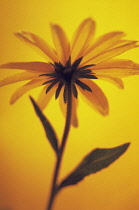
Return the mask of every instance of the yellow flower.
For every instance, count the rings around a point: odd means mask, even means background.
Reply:
[[[16,35],[32,47],[39,49],[46,58],[46,62],[14,62],[1,65],[0,68],[14,69],[25,70],[17,74],[8,77],[0,81],[0,86],[26,80],[31,80],[17,90],[12,96],[10,102],[12,104],[21,96],[28,91],[39,86],[44,86],[39,96],[38,101],[39,106],[44,109],[55,92],[56,99],[63,94],[64,102],[67,103],[67,94],[70,83],[73,101],[72,122],[73,126],[77,126],[76,107],[76,98],[78,98],[78,89],[81,93],[92,106],[103,115],[108,115],[108,104],[107,99],[101,89],[93,82],[97,79],[107,80],[113,83],[120,88],[124,87],[121,78],[131,75],[139,74],[139,64],[134,63],[133,61],[120,59],[112,59],[115,57],[130,49],[137,47],[137,41],[123,40],[122,38],[125,34],[122,32],[116,31],[105,34],[101,36],[94,42],[95,23],[90,17],[81,23],[77,29],[73,37],[72,43],[70,44],[64,31],[59,25],[51,24],[52,35],[55,48],[54,49],[46,42],[41,38],[33,33],[25,32],[16,33]],[[63,101],[60,105],[64,105]]]

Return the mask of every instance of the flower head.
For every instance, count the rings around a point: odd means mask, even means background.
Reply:
[[[51,24],[52,35],[55,48],[54,49],[40,37],[32,33],[24,32],[16,33],[16,36],[23,40],[32,47],[39,49],[41,53],[45,56],[47,62],[14,62],[1,65],[0,68],[15,69],[23,70],[22,72],[8,77],[0,81],[0,86],[26,80],[31,80],[27,83],[15,91],[11,98],[11,104],[15,102],[18,98],[28,91],[39,86],[44,86],[38,99],[38,103],[41,108],[45,107],[53,95],[55,95],[56,100],[59,96],[63,98],[62,105],[68,101],[68,96],[67,98],[69,86],[71,89],[73,101],[72,122],[73,126],[77,126],[76,108],[76,104],[78,96],[78,89],[81,93],[95,109],[104,115],[108,115],[108,104],[107,99],[102,91],[95,83],[95,79],[103,79],[113,83],[120,88],[124,87],[122,80],[123,77],[132,75],[139,74],[139,64],[134,63],[133,61],[121,59],[112,59],[115,57],[130,49],[137,47],[137,42],[135,41],[126,40],[122,39],[125,34],[122,32],[116,31],[105,34],[101,36],[94,42],[95,23],[90,17],[81,23],[77,29],[73,37],[72,43],[70,44],[64,31],[60,26]]]

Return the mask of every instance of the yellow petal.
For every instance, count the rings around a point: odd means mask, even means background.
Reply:
[[[13,69],[28,70],[39,71],[43,71],[47,72],[48,71],[52,71],[54,70],[53,66],[48,63],[40,62],[14,62],[10,63],[7,63],[0,65],[0,68],[5,69]]]
[[[73,63],[77,58],[77,57],[82,56],[82,52],[87,48],[91,38],[93,38],[93,37],[95,30],[95,23],[91,18],[87,18],[89,19],[84,20],[79,26],[76,31],[73,38],[71,53],[71,59]]]
[[[46,80],[47,79],[43,80],[45,79],[42,80],[38,79],[39,80],[36,79],[34,80],[33,80],[22,86],[14,92],[14,93],[11,98],[10,103],[12,104],[20,97],[28,91],[34,88],[41,86]]]
[[[57,86],[56,85],[51,89],[53,90],[50,90],[46,95],[46,90],[47,86],[44,87],[41,92],[38,98],[37,103],[41,109],[44,109],[47,105],[51,99],[52,97],[52,95],[53,97]]]
[[[38,79],[40,72],[39,74],[35,73],[27,72],[29,71],[25,71],[23,72],[9,76],[0,81],[0,87],[5,85],[15,83],[21,81],[35,79],[35,78]],[[41,78],[40,78],[41,80],[43,79]]]
[[[124,84],[122,80],[118,78],[113,77],[105,75],[100,75],[102,76],[97,75],[98,79],[106,80],[106,81],[110,82],[118,87],[118,88],[123,89],[124,88]]]
[[[70,53],[70,47],[69,42],[65,33],[62,28],[58,25],[54,24],[55,25],[51,24],[51,28],[52,32],[53,40],[57,54],[58,54],[59,60],[62,64],[65,64],[68,59],[69,59]]]
[[[114,77],[121,78],[128,76],[135,75],[139,75],[139,64],[136,63],[130,60],[115,59],[114,61],[114,59],[112,60],[106,61],[95,66],[93,66],[93,72],[96,73],[96,77],[98,75],[102,76],[100,75],[110,76]]]
[[[108,49],[113,49],[113,48],[122,46],[123,45],[129,44],[134,42],[134,40],[130,40],[120,39],[122,40],[118,40],[115,44],[115,45],[112,46]]]
[[[71,122],[72,126],[77,127],[78,127],[78,123],[77,112],[77,107],[78,103],[77,98],[76,100],[74,96],[72,96],[72,111]],[[60,107],[63,114],[66,119],[66,116],[67,104],[65,104],[63,98],[63,94],[60,93],[59,100]]]
[[[113,48],[98,55],[99,56],[93,57],[88,61],[86,62],[93,64],[98,64],[102,62],[112,58],[125,52],[126,51],[127,51],[133,48],[138,47],[137,44],[137,42],[135,41],[132,42],[121,46],[119,46],[115,48]]]
[[[102,91],[93,81],[84,79],[82,81],[86,83],[92,90],[92,92],[82,90],[80,87],[78,87],[81,92],[83,97],[87,102],[90,105],[97,111],[103,115],[108,115],[109,110],[108,103],[107,99]]]
[[[58,58],[56,53],[50,45],[43,40],[43,39],[36,35],[32,33],[26,32],[22,32],[24,31],[17,33],[14,34],[17,36],[17,37],[29,44],[30,44],[31,47],[35,47],[36,49],[36,47],[42,51],[44,53],[47,60],[47,61],[51,62],[55,61],[58,62]]]
[[[112,47],[114,47],[125,34],[122,32],[117,31],[115,32],[111,32],[103,35],[96,40],[93,45],[86,49],[84,53],[84,57],[82,61],[83,65],[89,60],[94,57],[107,50]]]

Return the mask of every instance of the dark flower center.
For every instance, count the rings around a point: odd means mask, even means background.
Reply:
[[[43,84],[51,84],[47,87],[46,92],[47,94],[51,89],[51,88],[57,84],[58,84],[58,86],[56,90],[55,97],[57,99],[60,93],[63,86],[64,86],[64,94],[63,92],[64,102],[66,103],[68,99],[67,100],[68,91],[68,87],[71,86],[71,90],[73,95],[77,98],[78,94],[76,87],[76,85],[81,87],[84,91],[85,90],[92,92],[91,88],[86,84],[79,79],[84,79],[82,78],[90,79],[98,79],[94,74],[89,68],[93,66],[94,66],[94,64],[86,65],[82,67],[79,67],[80,62],[81,62],[83,57],[82,57],[78,59],[72,64],[71,63],[71,59],[69,58],[65,65],[63,65],[60,63],[54,62],[54,64],[50,63],[52,64],[55,70],[53,73],[47,74],[43,74],[39,76],[46,76],[50,78],[51,79],[47,81]]]

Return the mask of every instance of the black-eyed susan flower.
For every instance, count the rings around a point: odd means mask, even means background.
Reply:
[[[81,23],[77,29],[70,44],[64,31],[60,26],[51,24],[52,35],[54,44],[54,49],[40,37],[32,33],[24,32],[16,33],[17,36],[28,44],[33,48],[37,48],[46,57],[46,62],[15,62],[3,64],[0,67],[1,68],[22,70],[20,73],[10,76],[0,81],[0,86],[2,86],[17,82],[29,80],[26,84],[17,89],[11,98],[10,102],[13,103],[26,92],[36,87],[43,86],[43,87],[38,99],[38,106],[32,98],[31,99],[37,115],[40,119],[46,132],[47,139],[48,139],[56,154],[57,161],[55,166],[49,201],[48,202],[47,210],[51,210],[56,196],[61,189],[66,186],[73,185],[81,181],[84,177],[97,172],[111,164],[125,152],[129,145],[129,143],[110,149],[97,149],[88,154],[69,176],[68,175],[59,185],[58,178],[63,155],[71,124],[77,127],[76,106],[78,97],[78,91],[80,91],[87,101],[99,112],[103,115],[108,115],[108,101],[101,89],[96,85],[95,81],[98,79],[108,80],[120,88],[124,87],[122,80],[123,77],[132,75],[139,74],[139,64],[134,63],[133,61],[121,59],[112,59],[115,57],[130,49],[137,47],[137,41],[123,40],[124,33],[117,31],[105,34],[94,41],[95,23],[90,17]],[[43,114],[40,108],[44,109],[53,95],[55,95],[55,99],[60,98],[60,104],[63,112],[65,109],[65,104],[67,104],[67,110],[64,130],[61,142],[57,139],[56,133],[49,121]]]
[[[116,31],[105,34],[94,40],[95,27],[95,23],[90,17],[81,23],[77,29],[70,44],[64,31],[59,25],[51,24],[52,36],[54,44],[54,49],[45,41],[37,35],[27,32],[16,33],[16,35],[32,47],[39,49],[46,58],[46,62],[14,62],[1,65],[0,68],[15,69],[23,70],[19,73],[8,77],[0,81],[0,86],[26,80],[31,80],[15,91],[11,98],[10,103],[12,104],[26,92],[36,87],[43,86],[43,88],[39,96],[38,101],[39,107],[44,108],[54,94],[56,99],[62,95],[63,100],[62,104],[67,103],[68,99],[68,92],[70,91],[72,95],[72,101],[73,105],[72,114],[72,124],[77,127],[76,107],[76,103],[78,96],[78,90],[93,106],[93,107],[103,115],[108,115],[108,104],[107,99],[102,91],[95,83],[95,79],[103,79],[113,83],[120,88],[124,87],[122,80],[123,77],[131,75],[139,74],[139,65],[130,60],[112,59],[115,57],[130,49],[137,47],[137,42],[135,41],[121,39],[126,35],[122,32]]]

